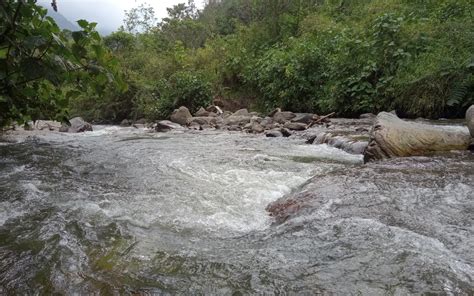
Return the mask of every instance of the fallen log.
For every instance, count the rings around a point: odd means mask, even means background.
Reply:
[[[334,116],[336,113],[337,112],[333,112],[324,116],[319,117],[319,118],[308,125],[308,129],[309,128],[315,125],[316,124],[322,123],[322,122],[330,117]]]
[[[467,128],[459,127],[446,127],[405,121],[390,113],[385,112],[381,112],[377,117],[371,132],[368,146],[364,152],[364,162],[395,157],[400,157],[429,155],[440,151],[463,150],[467,150],[470,142],[470,135]]]

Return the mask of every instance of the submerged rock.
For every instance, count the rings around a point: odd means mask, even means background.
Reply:
[[[281,131],[279,130],[270,130],[269,132],[268,130],[265,134],[266,137],[283,137],[283,135]]]
[[[449,128],[419,123],[403,121],[395,115],[390,113],[382,112],[378,115],[372,130],[370,137],[369,144],[364,153],[364,161],[368,161],[396,157],[403,157],[410,156],[425,155],[440,151],[461,150],[466,150],[470,142],[470,136],[467,130]]]
[[[173,111],[172,115],[170,117],[170,121],[177,123],[181,125],[187,125],[192,116],[188,108],[183,106],[182,106],[177,109]]]

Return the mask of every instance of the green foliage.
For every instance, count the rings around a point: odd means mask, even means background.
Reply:
[[[55,118],[63,120],[67,117],[69,100],[75,98],[81,93],[93,89],[97,94],[102,94],[107,85],[114,84],[117,89],[126,89],[126,85],[120,80],[116,61],[102,45],[100,36],[95,30],[96,24],[82,20],[78,21],[81,31],[74,32],[69,36],[60,30],[52,18],[46,16],[46,9],[36,6],[35,1],[29,0],[18,1],[9,0],[0,2],[0,67],[0,127],[15,121],[23,122],[40,118]]]

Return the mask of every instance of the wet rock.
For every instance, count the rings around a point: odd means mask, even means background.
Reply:
[[[135,124],[141,124],[145,125],[147,123],[145,118],[142,118],[137,120],[136,119]]]
[[[396,157],[400,157],[426,155],[441,151],[460,150],[466,150],[470,142],[470,136],[468,130],[431,125],[413,122],[407,122],[390,113],[381,112],[377,117],[371,132],[368,146],[364,153],[364,161],[368,161]]]
[[[283,124],[287,122],[296,117],[296,116],[294,113],[290,112],[276,112],[273,116],[273,120],[276,122]]]
[[[34,128],[37,130],[44,130],[55,131],[59,131],[62,125],[60,122],[55,121],[41,120],[37,120],[36,122],[35,120]]]
[[[181,130],[184,128],[179,124],[175,123],[168,120],[164,120],[157,122],[155,126],[155,131],[158,132],[167,132],[171,130]]]
[[[80,117],[76,117],[69,120],[70,126],[68,132],[72,133],[76,133],[88,131],[92,131],[93,129],[91,124],[85,121]]]
[[[132,125],[132,121],[127,119],[124,119],[120,124],[121,127],[128,127]]]
[[[177,123],[181,125],[186,125],[192,117],[192,116],[188,108],[182,106],[177,109],[173,111],[172,115],[170,117],[170,121]]]
[[[372,113],[366,113],[362,114],[358,117],[361,119],[372,119],[376,117],[376,115]]]
[[[313,122],[313,118],[315,115],[311,113],[297,113],[295,114],[296,116],[290,121],[294,122],[307,124],[311,124],[309,123]]]
[[[283,137],[283,135],[281,131],[279,130],[270,130],[269,132],[268,130],[265,134],[266,137]]]
[[[203,130],[202,126],[199,123],[195,122],[191,122],[188,126],[189,129],[194,130]]]
[[[242,129],[240,126],[236,125],[232,125],[228,126],[227,130],[232,131],[241,131]]]
[[[466,123],[470,132],[471,137],[473,137],[474,139],[474,105],[471,105],[466,112]]]
[[[232,112],[228,111],[224,111],[222,114],[222,117],[225,118],[226,118],[233,115]]]
[[[285,128],[281,128],[280,131],[284,137],[290,137],[292,134],[289,130]]]
[[[287,122],[284,124],[284,128],[286,128],[290,130],[299,131],[305,130],[307,127],[307,125],[303,123],[293,122]]]
[[[62,124],[62,125],[59,130],[59,132],[68,132],[69,130],[69,126],[66,124]]]

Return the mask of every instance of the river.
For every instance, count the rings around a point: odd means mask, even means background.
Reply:
[[[474,155],[469,152],[455,152],[443,155],[397,159],[364,165],[360,155],[353,155],[325,145],[307,145],[299,138],[266,138],[254,135],[219,131],[151,133],[141,129],[97,125],[94,131],[81,134],[44,133],[13,143],[0,143],[0,294],[20,294],[41,295],[55,293],[73,295],[95,294],[192,295],[316,295],[474,295],[474,263]],[[296,213],[284,221],[275,221],[266,210],[267,206],[283,197],[302,197],[305,202]]]

